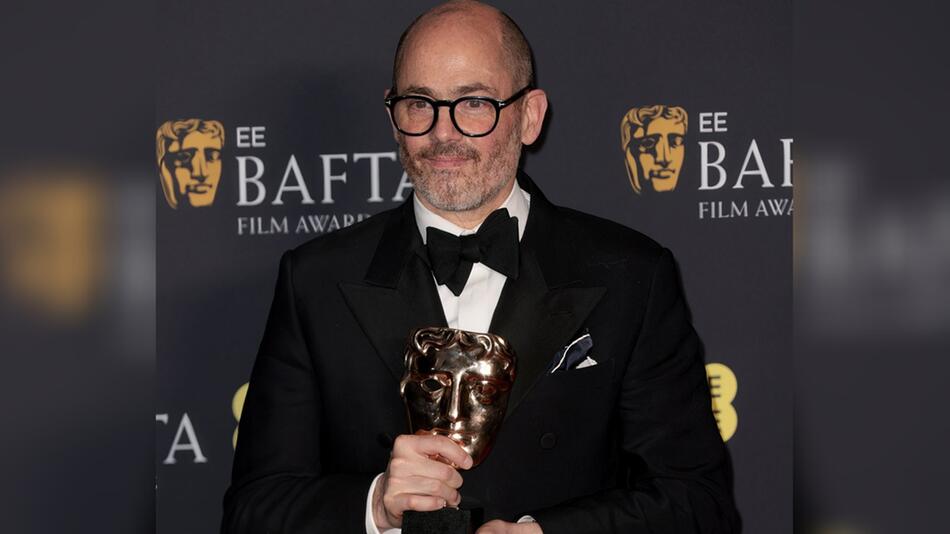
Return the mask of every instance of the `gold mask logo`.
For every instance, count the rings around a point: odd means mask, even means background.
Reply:
[[[625,157],[624,161],[631,185],[637,194],[642,194],[644,189],[660,192],[674,191],[677,185],[685,154],[684,139],[687,131],[688,115],[683,107],[660,105],[631,108],[624,116],[621,122],[621,142]]]
[[[158,129],[156,137],[157,162],[159,167],[161,183],[167,202],[171,208],[176,209],[183,203],[192,207],[205,207],[213,204],[221,176],[222,167],[221,154],[225,141],[224,127],[220,121],[194,119],[167,121]]]

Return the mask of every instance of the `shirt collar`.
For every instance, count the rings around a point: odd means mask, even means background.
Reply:
[[[416,222],[424,244],[426,240],[426,228],[433,227],[456,236],[474,234],[481,225],[480,224],[472,229],[465,229],[458,226],[426,208],[421,202],[414,192],[413,197],[413,205]],[[499,208],[506,208],[511,216],[517,218],[519,241],[524,233],[530,206],[530,194],[524,191],[515,179],[513,188],[506,200]]]

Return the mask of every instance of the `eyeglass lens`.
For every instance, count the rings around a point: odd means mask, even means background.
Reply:
[[[487,133],[494,127],[497,114],[496,108],[490,103],[481,100],[464,98],[457,101],[450,109],[455,123],[461,132],[468,135],[481,135]],[[432,127],[436,117],[436,109],[432,102],[422,98],[409,97],[395,103],[393,107],[393,114],[397,127],[408,134],[419,134],[424,133]]]

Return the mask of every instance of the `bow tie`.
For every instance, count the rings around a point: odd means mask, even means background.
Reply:
[[[431,227],[427,228],[427,242],[426,247],[430,266],[438,283],[446,285],[456,297],[460,295],[468,279],[474,263],[480,263],[510,278],[518,278],[518,251],[519,247],[517,219],[509,216],[507,209],[497,209],[488,216],[474,235],[456,236],[444,231]]]

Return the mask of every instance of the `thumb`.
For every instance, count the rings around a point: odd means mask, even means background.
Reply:
[[[481,526],[476,532],[476,534],[503,534],[505,530],[503,522],[498,520],[493,520]]]

